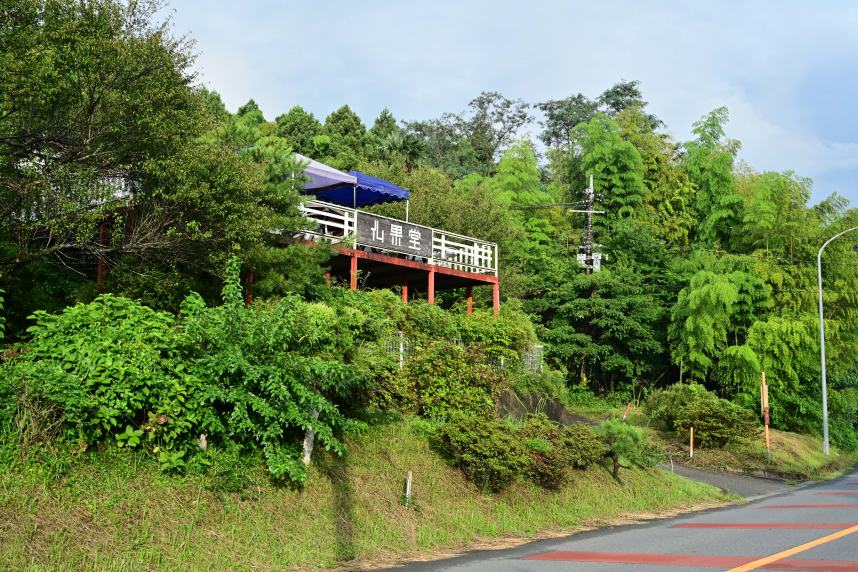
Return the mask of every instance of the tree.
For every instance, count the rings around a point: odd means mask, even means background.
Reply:
[[[520,129],[535,119],[527,113],[530,105],[520,100],[511,100],[496,92],[483,92],[469,103],[469,110],[460,114],[446,113],[439,119],[424,121],[405,122],[406,129],[422,138],[427,143],[428,155],[433,166],[447,170],[461,176],[474,172],[490,175],[505,147],[512,143]]]
[[[697,234],[697,240],[701,245],[711,246],[716,242],[726,243],[730,235],[728,227],[737,224],[742,203],[742,197],[734,192],[732,169],[734,157],[740,147],[739,141],[724,140],[724,126],[728,120],[730,114],[725,106],[713,111],[694,124],[693,131],[698,138],[685,144],[686,153],[684,163],[691,179],[698,188],[696,206],[702,223]]]
[[[360,118],[352,111],[348,105],[344,105],[325,119],[324,134],[330,138],[330,147],[327,151],[327,155],[322,158],[323,162],[342,171],[353,171],[364,154],[366,129]]]
[[[255,100],[251,98],[246,104],[242,106],[238,109],[236,114],[238,118],[243,118],[249,113],[255,112],[259,112],[261,115],[261,110]]]
[[[642,213],[642,217],[653,230],[654,239],[667,243],[684,245],[688,244],[688,234],[697,214],[693,207],[696,190],[681,162],[678,146],[667,135],[655,133],[646,115],[638,107],[629,107],[614,116],[621,138],[635,146],[642,159],[643,170],[640,174],[648,192],[643,202],[643,210],[650,214]]]
[[[320,134],[322,126],[312,113],[308,113],[300,106],[296,104],[288,113],[279,115],[276,119],[277,127],[277,136],[286,139],[294,151],[308,157],[315,157],[314,137]]]
[[[373,126],[368,133],[373,139],[378,140],[384,139],[393,133],[400,131],[400,129],[395,118],[386,106],[384,109],[376,119]]]
[[[221,123],[230,119],[232,115],[227,109],[221,98],[220,94],[216,91],[207,89],[205,86],[200,86],[199,92],[203,100],[203,107],[206,113],[214,123]]]
[[[394,131],[380,139],[376,140],[373,148],[375,156],[383,160],[389,161],[394,157],[401,157],[405,162],[409,169],[417,165],[423,157],[425,152],[425,143],[415,135],[411,133],[404,134],[400,131]]]
[[[613,118],[626,109],[636,108],[642,111],[649,104],[643,100],[641,91],[637,88],[641,82],[622,80],[604,92],[597,99],[592,100],[580,93],[561,100],[551,100],[536,104],[536,108],[544,113],[546,119],[539,124],[544,128],[539,138],[548,147],[562,147],[570,141],[574,128],[583,123],[588,123],[600,112]],[[645,119],[653,130],[666,125],[652,114],[644,114]]]
[[[195,78],[190,41],[169,35],[169,19],[155,23],[151,19],[163,5],[155,0],[122,4],[109,0],[91,2],[12,0],[12,6],[2,12],[0,70],[0,237],[5,245],[0,268],[15,269],[47,256],[75,252],[103,253],[105,248],[98,234],[99,224],[127,200],[117,196],[125,181],[139,179],[142,164],[170,156],[207,127],[200,97],[192,88]],[[135,252],[162,245],[163,235],[144,233],[114,245],[114,249]],[[146,236],[159,237],[152,245],[146,243]]]
[[[595,193],[603,193],[608,196],[606,208],[610,209],[609,217],[614,218],[632,215],[640,208],[649,191],[641,177],[643,173],[643,163],[639,152],[631,143],[624,141],[620,135],[618,125],[604,114],[599,113],[586,126],[586,136],[581,143],[584,156],[582,167],[584,173],[593,175]]]

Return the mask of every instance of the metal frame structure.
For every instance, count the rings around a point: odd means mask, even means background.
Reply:
[[[371,287],[388,287],[401,284],[403,291],[403,301],[407,301],[410,292],[425,290],[430,303],[434,302],[434,291],[463,287],[468,287],[468,312],[472,311],[472,287],[492,284],[494,307],[497,314],[499,301],[498,258],[498,244],[411,223],[317,200],[310,200],[301,205],[303,216],[318,223],[316,229],[306,229],[293,238],[309,242],[331,240],[339,254],[332,262],[327,274],[328,280],[348,278],[351,289],[357,288],[358,260],[362,260],[362,269],[370,272],[367,285]],[[390,229],[394,225],[400,228],[418,229],[431,239],[431,248],[424,248],[418,255],[406,246],[385,243],[382,247],[375,237],[362,236],[358,229],[360,220],[385,221]]]

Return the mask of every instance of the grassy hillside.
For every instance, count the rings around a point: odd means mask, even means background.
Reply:
[[[660,424],[652,421],[637,409],[633,409],[628,420],[645,435],[647,441],[673,457],[674,461],[696,467],[717,470],[728,470],[751,471],[765,469],[798,474],[810,479],[830,478],[855,465],[858,455],[843,451],[834,446],[830,447],[830,456],[824,455],[821,437],[770,429],[771,463],[767,459],[765,443],[762,435],[756,440],[730,444],[722,448],[701,448],[696,446],[693,458],[688,458],[689,444],[680,439],[673,433],[664,431]]]
[[[614,483],[604,466],[576,473],[570,485],[555,493],[522,482],[498,495],[481,494],[429,446],[419,423],[406,420],[372,428],[368,433],[350,440],[348,457],[338,458],[319,452],[305,490],[290,490],[269,481],[262,470],[236,469],[233,456],[223,453],[213,454],[209,473],[176,477],[159,475],[156,463],[142,454],[133,455],[112,449],[66,463],[47,454],[40,463],[16,461],[0,468],[0,568],[38,571],[71,570],[279,570],[336,566],[346,561],[362,566],[413,558],[428,558],[493,538],[517,539],[616,521],[624,516],[656,513],[731,501],[716,489],[653,470],[622,471],[623,484]],[[406,471],[414,471],[414,504],[408,511],[402,503]]]

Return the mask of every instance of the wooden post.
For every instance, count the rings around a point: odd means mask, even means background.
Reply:
[[[408,274],[402,276],[402,302],[407,305],[408,301]]]
[[[432,305],[434,302],[435,286],[435,271],[430,269],[428,279],[428,302]]]
[[[330,287],[331,283],[330,284],[331,274],[330,270],[327,270],[325,273],[325,282],[327,287]]]
[[[631,407],[632,403],[630,402],[627,407],[624,413],[623,422],[627,421],[626,420]]]
[[[473,286],[467,286],[467,314],[472,314],[473,310]]]
[[[495,316],[499,315],[499,283],[495,282],[493,285],[493,302],[494,314]]]
[[[763,405],[764,412],[765,434],[765,438],[768,462],[771,463],[770,445],[769,426],[770,419],[768,397],[768,388],[766,383],[765,372],[762,372],[762,383]]]
[[[105,289],[106,273],[106,260],[103,251],[106,247],[107,243],[106,230],[106,223],[101,220],[99,227],[99,243],[102,251],[99,255],[98,265],[97,286],[99,294],[103,294]]]
[[[358,271],[357,256],[352,256],[351,260],[350,281],[350,286],[351,290],[357,290],[357,273]]]
[[[253,296],[252,292],[249,287],[246,290],[246,307],[250,306],[253,300]],[[247,284],[251,287],[254,282],[254,273],[255,272],[251,271],[248,276]]]

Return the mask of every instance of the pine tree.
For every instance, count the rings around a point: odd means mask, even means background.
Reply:
[[[279,115],[276,119],[278,136],[287,140],[294,151],[306,156],[313,156],[314,152],[313,138],[321,133],[322,126],[312,113],[307,112],[299,105],[295,105],[288,113]]]
[[[364,154],[365,147],[366,129],[359,116],[351,110],[348,105],[344,105],[325,119],[324,134],[330,137],[331,141],[327,156],[323,158],[323,162],[342,171],[349,171],[354,170]]]

